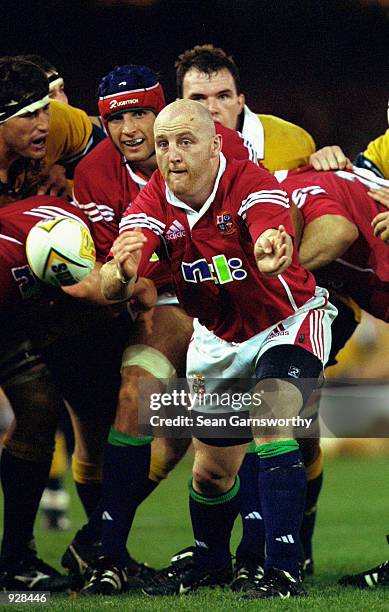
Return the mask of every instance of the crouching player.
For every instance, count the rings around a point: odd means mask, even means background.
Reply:
[[[124,298],[135,277],[141,256],[148,259],[162,239],[166,239],[173,279],[180,303],[188,314],[195,317],[195,330],[188,354],[187,375],[189,382],[200,372],[206,384],[214,384],[213,393],[228,390],[230,378],[256,378],[261,386],[273,389],[277,412],[297,416],[321,374],[330,348],[330,325],[337,311],[328,301],[327,291],[316,287],[313,276],[301,267],[293,243],[288,200],[276,181],[267,173],[246,161],[226,161],[220,150],[221,143],[208,112],[197,102],[182,100],[165,107],[156,120],[154,130],[159,170],[131,205],[126,214],[124,230],[112,246],[113,259],[102,267],[102,286],[107,299]],[[194,438],[195,456],[192,481],[190,485],[190,508],[196,548],[193,565],[180,572],[161,575],[143,590],[150,595],[187,593],[197,587],[230,582],[232,575],[229,541],[232,527],[239,510],[239,481],[237,474],[247,447],[240,439],[223,440]],[[306,477],[298,445],[289,431],[276,430],[277,439],[256,436],[260,469],[258,485],[261,490],[267,553],[264,576],[247,595],[254,598],[291,596],[303,594],[298,572],[299,534],[305,501]],[[171,224],[178,221],[184,229],[179,239],[169,241],[167,234]],[[225,232],[217,222],[221,215],[229,217],[230,231]],[[274,333],[281,322],[286,334]],[[225,263],[223,274],[217,264],[222,258]]]

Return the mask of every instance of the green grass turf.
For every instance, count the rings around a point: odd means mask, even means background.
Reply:
[[[249,610],[283,610],[368,611],[389,610],[389,589],[362,591],[338,587],[336,581],[342,574],[369,568],[389,557],[389,551],[384,536],[389,530],[389,458],[353,458],[331,459],[326,462],[325,477],[315,538],[316,575],[306,581],[307,597],[294,600],[255,602],[240,601],[237,594],[221,589],[212,590],[206,589],[185,597],[148,598],[143,596],[126,595],[113,598],[79,598],[71,599],[61,595],[53,596],[49,607],[50,611],[83,610],[93,612],[101,610],[171,610],[206,611]],[[139,511],[129,542],[133,557],[158,567],[166,565],[171,555],[178,550],[192,543],[187,506],[187,482],[190,472],[189,456],[147,501]],[[59,558],[69,542],[72,533],[56,533],[44,531],[38,519],[36,532],[39,553],[42,558],[59,568]],[[73,500],[71,514],[72,524],[76,528],[82,519],[82,512],[72,488]],[[239,538],[239,524],[238,520],[233,537],[233,549]],[[16,605],[6,609],[27,609]],[[28,605],[36,609],[42,606]]]

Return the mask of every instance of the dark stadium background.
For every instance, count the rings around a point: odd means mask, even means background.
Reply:
[[[373,138],[385,130],[389,75],[388,57],[389,25],[389,9],[385,0],[200,0],[55,0],[44,2],[37,0],[3,0],[1,4],[0,55],[33,52],[47,56],[63,73],[71,102],[91,113],[96,113],[95,98],[98,79],[118,63],[144,63],[158,71],[170,102],[175,96],[173,63],[179,53],[195,44],[209,42],[221,46],[234,56],[241,69],[242,81],[249,105],[256,111],[275,114],[301,125],[311,132],[319,146],[337,142],[353,157]]]

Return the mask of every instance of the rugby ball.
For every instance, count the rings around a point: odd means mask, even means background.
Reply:
[[[56,286],[67,286],[75,284],[84,279],[94,268],[96,255],[93,239],[86,226],[80,221],[64,216],[39,221],[29,232],[26,242],[26,252],[29,265],[33,273],[43,282]]]

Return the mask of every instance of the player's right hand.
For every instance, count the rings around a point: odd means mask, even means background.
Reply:
[[[121,233],[112,245],[112,252],[114,259],[119,271],[125,279],[132,279],[137,273],[138,266],[142,255],[142,249],[147,240],[143,233],[139,230],[133,230]]]
[[[352,163],[350,159],[346,157],[341,148],[336,145],[331,146],[327,146],[310,155],[309,161],[310,165],[317,171],[339,170],[348,169],[352,169]]]

